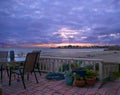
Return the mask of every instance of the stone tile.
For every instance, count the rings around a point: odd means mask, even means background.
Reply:
[[[8,86],[8,77],[4,78],[3,82],[2,83],[2,88],[4,93],[6,93],[3,95],[112,95],[109,93],[112,93],[114,95],[120,95],[119,92],[120,94],[120,79],[119,79],[115,81],[108,82],[101,87],[103,88],[98,89],[101,84],[101,82],[98,82],[92,87],[87,86],[83,87],[70,86],[66,85],[64,80],[60,81],[54,81],[46,80],[45,77],[46,74],[42,74],[42,76],[37,75],[39,80],[39,81],[38,85],[35,80],[33,73],[31,77],[30,75],[30,81],[25,81],[27,89],[25,90],[21,81],[21,79],[19,82],[14,78],[13,77],[12,84],[11,86]]]

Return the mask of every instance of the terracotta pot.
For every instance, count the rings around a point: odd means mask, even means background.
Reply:
[[[86,78],[86,81],[89,86],[94,86],[95,84],[96,78]]]
[[[95,73],[93,73],[93,75],[95,78],[96,80],[97,74]]]
[[[77,80],[75,78],[75,85],[79,87],[81,87],[85,86],[85,81],[83,79]]]

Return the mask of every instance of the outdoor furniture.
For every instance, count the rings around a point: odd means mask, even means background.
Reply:
[[[40,58],[41,50],[39,51],[32,51],[36,53],[37,53],[36,63],[34,68],[34,72],[39,72],[39,73],[41,77],[41,72],[39,62]]]
[[[6,69],[4,67],[4,63],[8,62],[7,61],[8,55],[8,51],[0,51],[0,71],[1,71],[0,75],[1,73],[0,77],[2,81],[3,73],[3,69]]]
[[[10,87],[11,83],[12,74],[20,75],[20,77],[21,77],[24,88],[25,90],[26,88],[26,86],[24,80],[26,73],[28,77],[27,76],[27,81],[29,78],[29,74],[33,72],[35,76],[36,81],[38,84],[38,80],[35,71],[34,73],[34,69],[37,59],[37,54],[39,53],[33,52],[32,53],[28,53],[25,60],[24,65],[25,66],[19,66],[21,67],[17,66],[18,67],[14,66],[10,66],[10,70],[9,81],[9,85]]]

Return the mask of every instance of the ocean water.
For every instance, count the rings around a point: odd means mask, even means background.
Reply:
[[[80,54],[82,52],[98,52],[103,51],[105,50],[100,48],[99,50],[99,48],[93,49],[58,49],[44,48],[0,48],[0,51],[9,51],[9,53],[12,49],[15,53],[16,58],[17,57],[20,56],[24,56],[29,52],[31,52],[35,50],[36,51],[41,50],[41,56],[67,56],[68,57],[74,55]]]

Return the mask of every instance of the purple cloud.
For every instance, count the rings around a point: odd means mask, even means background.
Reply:
[[[41,43],[60,43],[68,41],[70,42],[79,43],[92,43],[113,44],[120,44],[120,33],[119,35],[120,30],[119,25],[120,27],[120,18],[119,20],[120,14],[120,1],[118,0],[93,0],[89,2],[89,0],[51,0],[53,1],[45,0],[33,0],[35,1],[29,0],[1,0],[0,3],[0,43],[3,44],[14,44]],[[63,38],[59,32],[62,28],[70,29],[70,31],[76,31],[79,33],[76,35],[70,34],[64,35],[64,37],[66,36],[66,39]],[[59,33],[58,34],[54,34],[54,33]]]

